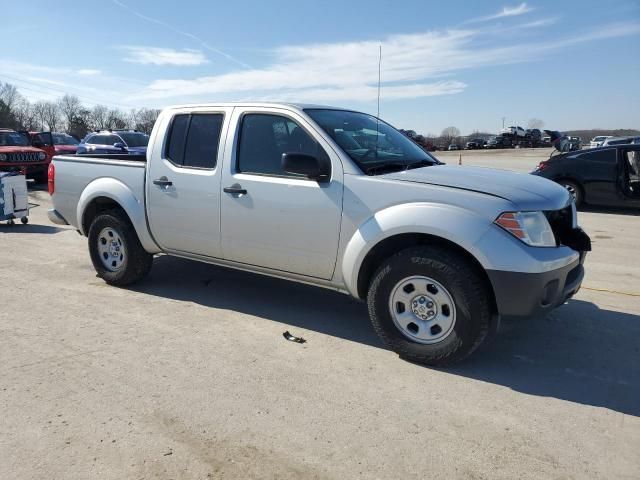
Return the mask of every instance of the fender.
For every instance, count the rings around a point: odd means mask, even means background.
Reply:
[[[486,219],[460,207],[435,203],[410,203],[389,207],[377,212],[359,226],[346,245],[341,263],[343,280],[348,290],[354,297],[358,298],[358,277],[363,261],[370,250],[382,240],[396,235],[408,233],[422,233],[443,238],[456,244],[468,251],[486,269],[490,263],[484,254],[474,245],[485,233],[492,224]]]
[[[109,198],[121,206],[130,219],[141,243],[145,250],[150,253],[159,253],[161,250],[152,238],[148,229],[144,201],[144,199],[139,199],[129,187],[119,180],[113,178],[103,177],[95,180],[88,184],[83,191],[78,202],[77,209],[77,224],[82,234],[86,236],[89,233],[82,231],[83,227],[83,218],[87,207],[95,199],[101,197]]]

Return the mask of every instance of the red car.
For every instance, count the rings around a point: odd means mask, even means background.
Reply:
[[[47,169],[51,159],[42,148],[36,148],[39,142],[34,146],[29,135],[9,129],[0,129],[0,171],[21,171],[35,178],[37,182],[47,182]]]
[[[64,133],[53,132],[52,134],[55,153],[55,155],[63,155],[75,154],[78,148],[79,140],[71,135]]]

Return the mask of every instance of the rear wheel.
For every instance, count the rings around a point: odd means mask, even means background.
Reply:
[[[460,254],[440,246],[409,248],[386,260],[375,274],[369,290],[367,301],[371,320],[378,335],[393,350],[405,359],[434,366],[442,366],[460,361],[477,349],[488,335],[492,315],[489,290],[477,269]]]
[[[583,193],[581,187],[577,183],[570,180],[561,180],[557,182],[567,189],[574,199],[576,207],[580,207],[583,202]]]
[[[119,286],[125,286],[140,280],[146,276],[152,267],[153,256],[144,250],[130,221],[121,210],[111,210],[97,216],[93,221],[89,229],[88,240],[90,256],[95,269],[99,276],[109,284]]]

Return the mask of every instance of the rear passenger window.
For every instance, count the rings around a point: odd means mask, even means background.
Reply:
[[[213,169],[216,165],[221,132],[224,116],[220,114],[182,114],[174,116],[165,153],[165,157],[178,166],[193,168]]]
[[[616,163],[616,149],[609,149],[607,150],[602,150],[594,152],[588,152],[580,155],[580,159],[594,161],[604,163]]]

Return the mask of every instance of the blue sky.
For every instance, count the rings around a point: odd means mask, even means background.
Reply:
[[[338,105],[375,113],[379,44],[382,48],[381,116],[400,128],[411,128],[423,133],[437,133],[453,124],[466,134],[475,130],[496,131],[505,116],[507,124],[525,125],[530,118],[543,119],[547,128],[563,130],[578,128],[640,128],[640,0],[503,2],[499,1],[336,1],[246,0],[224,1],[184,0],[177,2],[139,0],[102,0],[98,2],[32,0],[22,4],[1,0],[13,6],[14,15],[5,15],[9,7],[5,4],[0,39],[0,81],[14,83],[29,100],[57,98],[66,92],[78,95],[88,105],[100,103],[125,109],[207,101],[260,100],[287,100]]]

